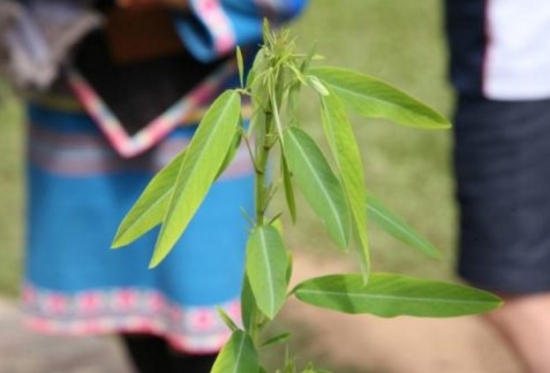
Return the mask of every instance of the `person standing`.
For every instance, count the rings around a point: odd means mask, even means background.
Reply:
[[[119,224],[153,175],[186,146],[206,108],[224,88],[238,86],[237,65],[234,56],[235,46],[241,47],[249,64],[261,41],[263,18],[267,16],[273,24],[280,24],[298,16],[306,4],[305,0],[136,0],[78,2],[67,0],[6,1],[0,3],[0,29],[2,33],[0,70],[25,97],[28,116],[28,140],[27,179],[28,199],[27,242],[23,304],[26,324],[38,332],[71,335],[115,333],[121,335],[137,370],[141,372],[209,372],[217,353],[229,336],[229,331],[218,317],[215,307],[219,306],[237,320],[240,314],[240,290],[242,281],[247,224],[241,209],[251,211],[253,202],[253,171],[245,149],[239,149],[233,162],[215,184],[187,231],[167,258],[154,270],[147,269],[157,232],[151,232],[123,250],[108,250]]]
[[[446,16],[450,50],[451,77],[458,96],[455,117],[455,140],[454,157],[460,218],[458,272],[468,283],[498,293],[506,302],[502,308],[488,315],[488,319],[508,338],[531,373],[550,373],[550,360],[546,354],[550,349],[550,270],[550,161],[550,29],[550,5],[542,0],[513,1],[499,0],[446,0]]]

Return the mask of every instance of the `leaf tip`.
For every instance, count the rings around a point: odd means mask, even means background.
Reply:
[[[160,262],[160,260],[157,260],[153,257],[150,262],[148,266],[148,269],[151,270],[157,267]]]
[[[110,246],[110,249],[119,249],[124,247],[131,243],[132,241],[126,239],[124,234],[119,230],[116,234]]]
[[[125,245],[115,240],[115,241],[112,242],[110,248],[112,250],[120,249],[121,248]]]
[[[155,248],[154,252],[149,264],[148,269],[153,269],[157,267],[165,258],[168,255],[169,251],[164,250],[160,250],[157,245],[157,248]]]

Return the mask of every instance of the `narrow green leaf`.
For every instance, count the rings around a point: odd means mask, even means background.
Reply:
[[[292,277],[293,271],[294,262],[292,254],[292,252],[288,251],[287,252],[287,261],[286,280],[287,286],[289,285]]]
[[[233,332],[229,340],[220,352],[211,371],[213,373],[233,373],[256,372],[260,372],[260,366],[257,352],[251,339],[247,334],[242,331],[238,330]]]
[[[265,57],[264,50],[260,49],[257,53],[254,59],[252,66],[249,71],[247,76],[246,83],[246,87],[250,89],[255,82],[256,84],[255,80],[257,77],[259,72],[264,70],[265,64]]]
[[[289,169],[288,164],[285,158],[284,154],[281,154],[282,161],[281,162],[283,181],[285,196],[286,203],[290,214],[292,223],[295,223],[297,214],[296,211],[296,205],[291,173]]]
[[[309,67],[312,60],[314,59],[317,47],[317,42],[314,42],[310,47],[307,52],[299,67],[301,73],[305,73],[306,71]]]
[[[255,300],[252,291],[248,277],[245,272],[243,283],[243,287],[241,293],[241,313],[243,326],[246,331],[249,332],[251,331],[254,323],[255,317],[257,312],[260,312],[258,308]]]
[[[258,307],[269,319],[273,319],[282,306],[286,298],[286,290],[287,286],[286,277],[287,266],[288,267],[286,250],[279,232],[273,226],[263,226],[255,229],[250,236],[247,245],[246,270],[250,284],[253,293]]]
[[[282,333],[271,338],[264,342],[261,347],[264,348],[268,347],[288,341],[292,337],[292,333]]]
[[[239,46],[237,46],[236,49],[236,56],[238,71],[240,82],[240,84],[241,88],[244,87],[244,64],[243,59],[242,52]]]
[[[366,282],[370,269],[370,257],[367,233],[367,221],[364,206],[366,202],[366,195],[364,185],[364,177],[362,161],[360,151],[350,122],[344,106],[335,94],[331,93],[327,96],[321,96],[322,122],[325,135],[340,172],[341,179],[351,212],[352,222],[359,246],[359,256],[362,273]]]
[[[316,91],[319,95],[324,96],[328,96],[329,92],[327,88],[317,77],[312,75],[308,75],[307,77],[307,81],[308,85]]]
[[[359,114],[366,117],[385,118],[392,120],[399,124],[416,127],[438,129],[451,127],[449,121],[437,112],[414,98],[387,83],[372,77],[350,70],[331,67],[317,67],[309,69],[308,73],[317,77],[336,93],[346,105]]]
[[[226,325],[232,332],[234,332],[239,329],[231,318],[222,308],[218,307],[216,307],[216,309],[219,315],[222,320]]]
[[[222,175],[233,160],[240,146],[242,138],[242,133],[240,130],[235,133],[233,141],[225,158],[215,178],[216,180]],[[242,127],[243,121],[242,116],[239,119],[239,123]]]
[[[315,212],[322,220],[335,243],[342,249],[347,249],[349,243],[350,227],[350,214],[345,195],[340,183],[332,171],[327,161],[319,148],[311,137],[297,127],[289,127],[284,134],[286,147],[284,150],[286,159],[296,182],[302,193]]]
[[[263,128],[265,121],[265,113],[269,106],[269,90],[266,89],[267,83],[267,61],[265,55],[265,46],[257,52],[251,69],[249,70],[246,81],[246,87],[250,92],[253,113],[250,122],[248,132],[249,134],[253,133],[256,128]]]
[[[215,101],[206,113],[188,146],[186,153],[178,173],[174,191],[171,197],[153,255],[150,267],[155,267],[167,255],[186,228],[206,196],[228,153],[237,131],[240,117],[240,98],[238,93],[234,91],[226,91]]]
[[[185,154],[185,149],[154,176],[131,209],[124,218],[119,227],[111,248],[119,248],[129,244],[156,226],[161,224],[168,208],[169,201],[172,194],[181,163]],[[231,163],[239,147],[242,138],[242,134],[239,130],[235,135],[233,144],[217,174],[216,179],[220,177],[226,169]]]
[[[129,244],[162,222],[166,212],[173,190],[173,186],[176,180],[180,166],[185,155],[185,150],[181,152],[152,179],[121,223],[119,227],[111,248],[118,248]]]
[[[296,297],[304,302],[324,308],[352,314],[366,313],[384,317],[392,317],[402,315],[429,317],[449,317],[487,312],[500,306],[502,302],[499,298],[487,292],[463,285],[447,283],[392,274],[372,273],[366,287],[361,276],[356,274],[342,275],[331,275],[312,279],[301,283],[293,290]]]
[[[381,202],[371,195],[367,195],[367,211],[369,219],[376,223],[386,232],[398,240],[434,258],[439,258],[440,254],[433,244],[426,239],[389,209]]]

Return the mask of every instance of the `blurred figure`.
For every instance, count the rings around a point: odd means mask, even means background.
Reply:
[[[263,17],[269,17],[272,23],[278,24],[298,15],[306,0],[120,0],[118,5],[112,1],[34,0],[29,1],[1,0],[0,5],[0,71],[26,99],[28,111],[28,212],[26,261],[23,305],[27,324],[38,332],[72,335],[115,333],[121,334],[139,372],[209,372],[218,351],[229,336],[229,331],[217,315],[216,306],[221,307],[236,320],[240,319],[240,296],[247,225],[242,213],[243,208],[252,214],[253,192],[252,166],[244,148],[238,152],[233,163],[215,185],[188,230],[165,261],[153,270],[147,270],[157,232],[146,235],[126,249],[111,251],[109,247],[121,220],[154,174],[187,145],[204,111],[222,89],[237,86],[238,81],[234,50],[236,45],[242,46],[248,65],[261,41]]]
[[[470,283],[501,295],[506,302],[501,309],[486,316],[510,340],[530,373],[550,373],[550,360],[547,354],[550,348],[550,76],[550,4],[543,0],[512,1],[508,0],[446,0],[446,16],[451,55],[451,76],[458,95],[455,121],[455,160],[458,199],[460,210],[460,241],[459,274]]]

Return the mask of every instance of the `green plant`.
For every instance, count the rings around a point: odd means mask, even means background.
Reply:
[[[272,32],[266,24],[264,42],[245,81],[241,53],[236,51],[242,87],[222,93],[206,113],[188,147],[155,176],[121,224],[113,246],[124,246],[159,224],[161,228],[151,262],[153,268],[166,256],[184,231],[213,183],[229,163],[242,140],[248,145],[255,170],[255,216],[251,218],[241,302],[243,316],[241,322],[233,321],[220,309],[220,315],[232,331],[231,338],[221,351],[212,372],[263,372],[259,358],[259,350],[288,340],[289,334],[278,335],[264,342],[262,332],[279,311],[289,296],[293,296],[309,304],[352,314],[368,313],[384,317],[401,315],[447,317],[484,312],[498,307],[501,301],[491,294],[465,286],[385,273],[371,273],[367,232],[367,219],[375,223],[399,240],[431,256],[437,256],[438,252],[431,244],[365,190],[360,153],[347,113],[348,108],[367,118],[387,118],[397,123],[421,128],[440,129],[451,127],[444,117],[415,99],[382,81],[350,70],[331,67],[313,67],[312,62],[317,59],[313,48],[306,54],[297,54],[288,31]],[[353,247],[360,264],[360,274],[337,274],[306,280],[289,291],[289,281],[292,271],[292,256],[285,246],[278,219],[283,213],[269,210],[272,198],[281,188],[285,191],[287,212],[294,223],[298,219],[294,195],[298,188],[323,223],[336,246],[343,250]],[[312,137],[300,127],[296,111],[300,91],[303,87],[312,88],[319,98],[323,130],[330,149],[330,163]],[[241,100],[243,96],[251,97],[254,114],[247,129],[242,126]],[[279,163],[280,177],[273,180],[267,176],[269,161]],[[297,369],[290,357],[280,372],[295,373]],[[310,365],[301,372],[321,372]]]

